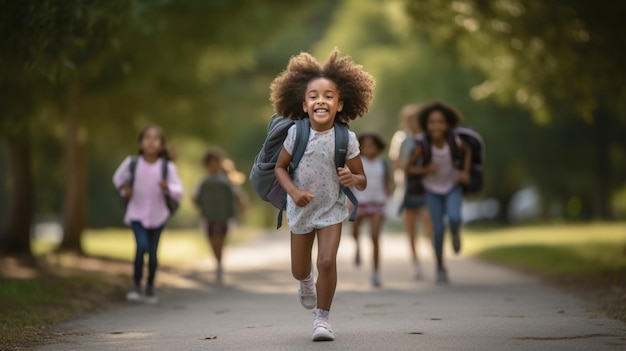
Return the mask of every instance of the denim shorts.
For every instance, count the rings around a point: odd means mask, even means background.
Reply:
[[[422,196],[406,196],[403,201],[399,209],[398,213],[400,213],[405,209],[418,209],[426,205],[425,198]]]

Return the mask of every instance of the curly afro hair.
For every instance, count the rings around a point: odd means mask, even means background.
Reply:
[[[427,132],[427,125],[429,116],[434,112],[437,111],[441,112],[444,116],[449,127],[449,128],[453,128],[457,126],[462,119],[461,114],[453,107],[440,101],[433,101],[422,106],[417,115],[419,122],[420,127],[423,131]]]
[[[368,72],[364,71],[362,66],[354,63],[350,56],[339,57],[339,50],[335,48],[330,54],[328,60],[322,65],[312,56],[308,53],[304,52],[290,58],[287,68],[272,81],[270,88],[270,99],[277,114],[293,119],[301,119],[307,117],[302,107],[305,96],[307,84],[311,81],[318,78],[327,78],[335,83],[339,92],[339,99],[344,102],[342,111],[337,113],[335,120],[344,123],[348,123],[368,112],[369,105],[374,95],[375,82],[373,78]]]

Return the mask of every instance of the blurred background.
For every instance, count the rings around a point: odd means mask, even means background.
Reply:
[[[290,57],[306,50],[323,62],[335,46],[374,75],[378,87],[369,114],[351,124],[353,131],[379,131],[388,141],[399,126],[399,112],[405,104],[440,99],[455,105],[464,115],[463,124],[481,132],[486,144],[485,188],[479,196],[466,199],[465,220],[469,223],[507,224],[524,222],[613,220],[626,218],[626,93],[625,2],[513,0],[328,0],[306,1],[255,0],[146,0],[34,1],[0,0],[0,248],[3,252],[30,254],[33,228],[58,234],[62,249],[82,252],[81,235],[87,229],[122,227],[122,210],[110,178],[124,157],[137,152],[138,131],[150,122],[164,127],[187,192],[180,211],[170,221],[169,228],[197,228],[198,216],[188,196],[203,176],[202,156],[210,146],[219,146],[234,163],[233,175],[249,193],[252,207],[238,220],[246,226],[269,228],[275,224],[276,209],[256,198],[246,180],[254,157],[263,142],[272,107],[268,99],[271,80],[285,68]]]

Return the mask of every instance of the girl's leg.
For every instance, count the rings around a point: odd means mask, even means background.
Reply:
[[[317,307],[322,310],[329,311],[331,306],[335,291],[337,282],[337,272],[336,261],[337,253],[341,236],[342,223],[338,223],[318,230],[318,251],[317,266],[319,274],[317,284],[317,290],[318,300]]]
[[[374,272],[378,272],[380,264],[380,247],[379,240],[382,227],[384,220],[384,215],[380,214],[376,214],[371,217],[371,235],[373,251],[373,268]]]
[[[418,255],[416,243],[416,221],[415,223],[416,215],[416,210],[412,208],[404,208],[404,219],[405,225],[409,239],[411,254],[412,263],[417,264],[418,262]]]
[[[209,240],[211,247],[216,259],[218,266],[221,266],[223,248],[227,232],[228,232],[228,222],[207,222],[207,232]]]
[[[451,234],[453,246],[455,253],[459,253],[461,246],[460,235],[460,231],[462,220],[461,214],[462,196],[462,190],[460,186],[457,186],[449,192],[446,196],[446,203],[445,203]]]
[[[300,280],[306,279],[311,274],[311,257],[312,247],[315,236],[314,232],[306,234],[291,234],[291,254],[292,274],[295,279]]]
[[[149,264],[149,272],[147,284],[151,288],[154,284],[155,277],[158,264],[157,253],[158,249],[158,245],[163,228],[163,226],[159,227],[160,228],[152,229],[147,231],[148,244]]]
[[[362,217],[361,216],[357,216],[352,224],[352,235],[355,241],[355,247],[356,247],[354,264],[357,266],[360,266],[361,260],[360,254],[359,239],[359,235],[362,221]]]
[[[298,280],[300,284],[298,292],[301,305],[307,309],[313,309],[317,304],[317,296],[314,276],[311,267],[311,253],[315,235],[315,231],[308,234],[291,234],[291,251],[292,275]]]
[[[443,237],[445,228],[443,219],[445,209],[444,204],[445,196],[432,193],[427,191],[426,194],[426,201],[428,209],[430,213],[431,222],[433,227],[433,245],[437,261],[437,268],[443,268]]]
[[[433,229],[430,214],[428,210],[427,206],[423,206],[417,210],[417,215],[419,219],[422,224],[423,230],[426,235],[426,236],[431,243],[433,243]]]
[[[379,287],[381,285],[379,273],[380,263],[380,235],[384,218],[384,214],[376,214],[372,216],[370,221],[371,225],[371,234],[373,253],[373,266],[372,283],[375,287]]]
[[[131,222],[131,226],[136,240],[136,251],[134,263],[134,269],[133,278],[135,286],[140,287],[143,274],[144,254],[149,251],[148,234],[147,230],[142,226],[140,222]]]
[[[222,234],[215,233],[209,236],[209,241],[215,257],[218,266],[220,266],[222,261],[222,253],[226,235]]]

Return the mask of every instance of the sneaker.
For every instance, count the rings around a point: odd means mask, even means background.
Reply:
[[[413,268],[413,276],[415,280],[420,280],[424,277],[423,276],[420,265],[418,263],[414,263]]]
[[[216,271],[216,284],[221,285],[223,282],[223,269],[221,265],[218,265]]]
[[[301,305],[306,309],[312,309],[316,307],[317,303],[316,289],[315,282],[313,278],[308,280],[304,280],[300,281],[300,287],[298,291],[299,293],[299,297]],[[311,273],[311,278],[313,275]]]
[[[461,248],[461,243],[460,232],[452,232],[452,243],[454,252],[457,254],[460,252]]]
[[[134,287],[133,290],[129,291],[126,296],[127,301],[133,301],[131,302],[140,301],[142,298],[141,291],[141,287],[138,285]]]
[[[446,269],[442,267],[438,267],[440,268],[437,268],[436,281],[437,284],[442,285],[448,284],[448,277]]]
[[[315,317],[313,324],[313,332],[312,341],[334,341],[335,337],[332,331],[332,329],[328,319],[321,317]]]
[[[373,272],[372,274],[371,281],[373,286],[376,287],[381,287],[381,283],[379,273],[377,272]]]
[[[356,251],[354,263],[356,267],[360,266],[361,262],[360,254],[360,250],[357,249]]]
[[[149,303],[154,304],[158,303],[158,299],[155,294],[153,286],[147,286],[146,291],[146,303]]]

